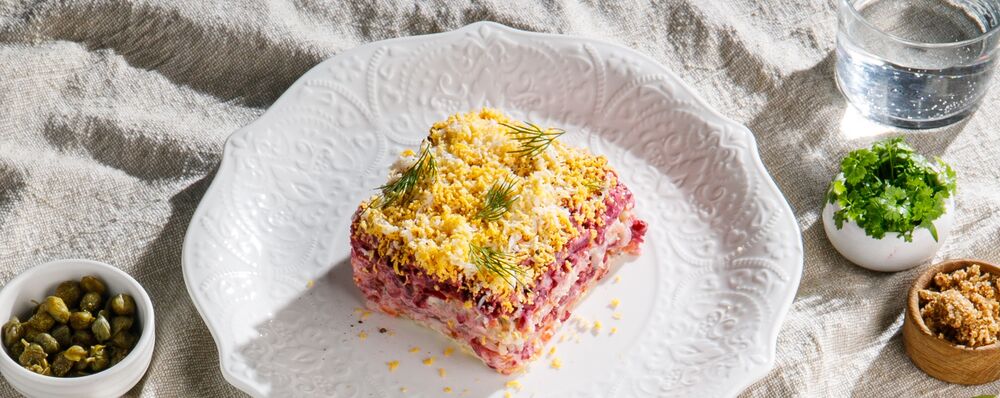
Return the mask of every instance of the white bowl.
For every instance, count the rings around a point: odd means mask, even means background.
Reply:
[[[933,222],[938,234],[937,242],[926,228],[918,228],[914,230],[911,242],[907,242],[894,232],[889,232],[881,239],[876,239],[867,235],[864,230],[853,221],[845,220],[842,229],[837,229],[833,216],[834,212],[840,209],[840,205],[826,203],[822,216],[825,232],[830,242],[843,256],[855,264],[871,270],[885,272],[894,272],[912,268],[931,259],[950,234],[954,220],[954,198],[947,198],[945,205],[945,213]]]
[[[117,397],[123,395],[139,382],[148,368],[152,357],[155,337],[154,314],[151,300],[139,283],[126,273],[110,265],[94,261],[74,259],[50,262],[30,268],[4,286],[0,293],[0,322],[6,322],[12,315],[21,316],[32,311],[32,300],[40,301],[52,293],[58,284],[67,280],[77,280],[86,275],[95,275],[103,281],[111,294],[125,293],[131,295],[135,300],[137,308],[137,320],[141,326],[141,335],[132,351],[119,363],[103,371],[85,377],[65,378],[39,375],[24,369],[8,355],[5,348],[0,356],[0,373],[18,391],[28,397],[62,398]]]

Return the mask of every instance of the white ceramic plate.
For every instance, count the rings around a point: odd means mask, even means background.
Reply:
[[[761,164],[751,132],[713,111],[673,74],[643,55],[608,43],[565,36],[522,32],[491,23],[477,23],[453,32],[377,42],[341,54],[309,70],[260,119],[230,137],[220,169],[191,222],[184,245],[183,268],[188,291],[215,338],[225,379],[254,396],[414,397],[459,396],[593,397],[732,396],[767,373],[773,365],[776,336],[798,286],[803,261],[800,234],[788,205]],[[415,148],[433,123],[452,113],[484,106],[497,107],[519,118],[567,129],[566,140],[607,156],[637,196],[636,212],[651,225],[642,255],[599,286],[576,312],[591,322],[598,319],[604,325],[597,334],[565,326],[554,344],[563,368],[551,369],[549,357],[536,362],[525,375],[500,377],[468,354],[442,355],[448,341],[407,321],[355,311],[363,302],[350,277],[348,226],[357,204],[383,182],[388,165],[403,148]],[[505,382],[517,379],[521,390],[505,388]],[[607,307],[613,297],[622,301],[617,311]],[[401,364],[391,373],[385,363],[395,360]],[[435,362],[428,367],[420,361],[433,355]]]

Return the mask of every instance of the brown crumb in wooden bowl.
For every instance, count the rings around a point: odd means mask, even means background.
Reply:
[[[971,347],[978,347],[996,344],[1000,330],[1000,291],[997,286],[998,277],[987,272],[982,272],[978,264],[973,264],[965,268],[958,269],[949,273],[939,272],[935,275],[932,282],[926,288],[919,291],[920,313],[927,328],[934,334],[951,342]]]

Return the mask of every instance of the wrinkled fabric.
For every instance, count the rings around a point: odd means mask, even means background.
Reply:
[[[214,342],[187,294],[181,270],[182,241],[188,223],[221,158],[222,144],[228,135],[258,117],[299,76],[324,59],[369,41],[455,29],[475,21],[492,20],[525,30],[581,35],[629,46],[658,60],[695,88],[714,107],[753,130],[765,164],[788,199],[803,233],[805,264],[801,285],[778,339],[776,368],[744,393],[747,397],[830,396],[969,396],[1000,391],[1000,383],[964,388],[933,380],[913,366],[904,354],[900,331],[906,290],[921,268],[895,273],[874,273],[849,264],[826,240],[819,216],[824,193],[842,155],[890,131],[868,125],[850,110],[834,84],[835,0],[530,1],[526,0],[355,1],[279,0],[181,1],[163,0],[0,0],[0,281],[6,282],[27,268],[57,258],[90,258],[115,264],[137,278],[152,295],[157,315],[157,347],[148,373],[129,395],[176,397],[244,395],[222,379]],[[935,259],[962,257],[1000,260],[1000,221],[991,218],[1000,208],[1000,174],[996,157],[999,91],[991,89],[981,110],[965,122],[939,131],[906,135],[919,152],[942,157],[958,171],[960,188],[955,231]],[[0,381],[0,396],[17,396],[5,381]]]

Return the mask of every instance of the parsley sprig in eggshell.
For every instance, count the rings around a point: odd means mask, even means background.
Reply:
[[[895,232],[907,242],[911,242],[915,228],[927,228],[936,242],[938,234],[933,222],[945,213],[947,199],[956,193],[956,174],[952,168],[939,159],[931,162],[917,153],[901,138],[897,137],[875,143],[870,149],[860,149],[853,151],[842,160],[840,169],[842,174],[832,181],[827,197],[828,201],[839,206],[833,217],[838,229],[842,229],[845,220],[852,221],[865,230],[866,235],[881,240],[888,232]]]

